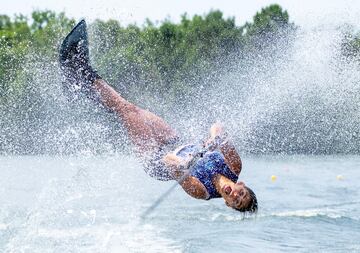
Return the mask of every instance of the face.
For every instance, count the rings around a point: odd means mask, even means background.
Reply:
[[[244,208],[248,206],[251,200],[251,199],[250,195],[243,182],[238,182],[238,183],[231,185],[227,185],[223,186],[222,190],[223,194],[222,195],[225,200],[226,205],[233,208],[240,209]]]

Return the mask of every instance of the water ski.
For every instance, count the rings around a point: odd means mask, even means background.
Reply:
[[[66,37],[62,43],[59,52],[59,61],[60,65],[64,78],[64,82],[63,82],[65,90],[70,91],[72,96],[77,96],[81,92],[86,94],[91,97],[92,95],[91,86],[95,79],[100,78],[90,65],[88,41],[87,28],[85,20],[81,20],[72,30]]]

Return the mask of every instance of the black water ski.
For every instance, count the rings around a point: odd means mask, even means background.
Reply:
[[[85,20],[81,20],[66,37],[62,43],[59,52],[59,62],[64,78],[64,82],[63,82],[65,90],[73,99],[78,97],[81,93],[92,99],[96,99],[96,95],[93,91],[91,87],[96,78],[100,78],[90,65],[88,41],[87,28]]]
[[[88,38],[87,33],[86,24],[85,20],[81,20],[72,30],[66,37],[63,42],[60,48],[60,56],[59,58],[61,66],[67,66],[70,64],[74,57],[81,58],[83,63],[88,64],[89,60]]]

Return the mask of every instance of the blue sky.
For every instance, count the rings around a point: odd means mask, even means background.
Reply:
[[[277,1],[261,0],[186,0],[97,0],[87,1],[62,0],[12,0],[1,3],[0,13],[12,16],[13,14],[20,13],[28,15],[35,9],[43,10],[48,9],[58,11],[65,11],[67,16],[77,18],[75,19],[85,18],[91,20],[98,18],[105,20],[111,18],[117,19],[123,24],[135,23],[142,24],[146,17],[153,21],[160,21],[169,18],[174,21],[178,21],[181,14],[186,12],[190,15],[207,13],[211,9],[218,9],[224,12],[225,16],[235,16],[238,25],[241,25],[247,21],[250,21],[253,15],[263,7],[273,3],[278,3],[289,12],[291,20],[300,25],[309,26],[322,20],[326,22],[340,22],[355,23],[360,15],[360,0],[354,0],[282,0]]]

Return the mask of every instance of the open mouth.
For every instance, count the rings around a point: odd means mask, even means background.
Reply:
[[[229,195],[231,193],[232,189],[229,185],[225,185],[223,188],[223,190],[225,193],[225,194]]]

